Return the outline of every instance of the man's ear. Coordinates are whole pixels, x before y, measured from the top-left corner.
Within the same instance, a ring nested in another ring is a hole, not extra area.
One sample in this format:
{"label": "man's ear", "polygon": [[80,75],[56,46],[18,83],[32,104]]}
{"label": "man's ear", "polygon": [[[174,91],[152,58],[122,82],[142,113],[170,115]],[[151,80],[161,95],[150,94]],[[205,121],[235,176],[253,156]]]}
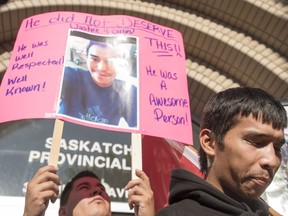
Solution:
{"label": "man's ear", "polygon": [[212,158],[215,154],[215,142],[213,137],[212,136],[212,132],[208,129],[204,129],[200,131],[199,136],[200,144],[202,148],[206,154],[208,156],[212,156]]}
{"label": "man's ear", "polygon": [[66,212],[64,208],[62,207],[60,207],[58,213],[59,216],[65,216],[66,214]]}

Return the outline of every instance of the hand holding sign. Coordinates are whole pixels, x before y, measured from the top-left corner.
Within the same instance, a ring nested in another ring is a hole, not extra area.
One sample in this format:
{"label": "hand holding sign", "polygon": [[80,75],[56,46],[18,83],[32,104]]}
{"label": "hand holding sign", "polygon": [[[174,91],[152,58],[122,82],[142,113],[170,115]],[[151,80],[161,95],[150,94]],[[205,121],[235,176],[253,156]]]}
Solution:
{"label": "hand holding sign", "polygon": [[[2,106],[0,116],[0,122],[30,118],[56,118],[53,139],[49,164],[57,165],[60,143],[64,120],[87,126],[133,133],[132,140],[133,158],[138,161],[141,157],[141,134],[145,134],[173,139],[188,144],[192,144],[192,134],[189,101],[187,89],[187,79],[185,71],[185,56],[181,34],[175,30],[155,24],[145,20],[128,16],[98,16],[89,14],[72,12],[54,12],[38,15],[25,19],[20,27],[9,67],[3,79],[0,91],[0,98]],[[141,162],[135,166],[141,169]],[[50,34],[57,31],[58,35]]]}

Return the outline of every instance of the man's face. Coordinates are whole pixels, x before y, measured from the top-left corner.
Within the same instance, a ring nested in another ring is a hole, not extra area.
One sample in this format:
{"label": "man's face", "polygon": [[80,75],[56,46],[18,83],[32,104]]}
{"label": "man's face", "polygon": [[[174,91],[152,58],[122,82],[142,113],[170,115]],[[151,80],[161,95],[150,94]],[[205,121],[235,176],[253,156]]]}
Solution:
{"label": "man's face", "polygon": [[78,216],[82,215],[89,216],[111,216],[110,203],[110,198],[106,192],[104,187],[99,180],[92,177],[83,177],[78,179],[73,183],[73,187],[70,193],[67,203],[62,207],[65,213],[61,215],[74,216]]}
{"label": "man's face", "polygon": [[251,115],[247,117],[239,118],[238,124],[231,128],[224,137],[223,141],[225,149],[221,150],[215,144],[214,160],[212,163],[211,168],[207,177],[207,181],[226,194],[238,200],[247,201],[258,198],[261,195],[271,182],[276,172],[280,165],[281,159],[281,154],[280,149],[284,142],[284,135],[283,130],[274,130],[270,124],[262,124],[262,119],[255,120]]}
{"label": "man's face", "polygon": [[106,47],[106,48],[98,46],[99,45],[94,45],[89,48],[87,59],[87,64],[89,72],[90,71],[92,78],[95,83],[101,87],[106,87],[110,86],[113,82],[117,74],[116,73],[115,63],[120,59],[118,58],[116,50],[113,48]]}

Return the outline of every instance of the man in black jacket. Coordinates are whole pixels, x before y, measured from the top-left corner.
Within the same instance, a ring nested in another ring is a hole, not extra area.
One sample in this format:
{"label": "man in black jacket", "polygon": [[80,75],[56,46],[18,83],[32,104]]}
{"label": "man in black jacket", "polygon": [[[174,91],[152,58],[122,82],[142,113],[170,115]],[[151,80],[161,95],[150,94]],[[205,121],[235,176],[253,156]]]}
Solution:
{"label": "man in black jacket", "polygon": [[261,195],[270,184],[281,162],[281,147],[285,143],[284,136],[284,128],[287,127],[287,118],[285,109],[278,101],[266,92],[260,89],[254,88],[240,87],[223,91],[217,94],[209,100],[204,109],[201,118],[200,132],[199,136],[200,140],[200,148],[199,155],[201,170],[205,177],[203,179],[186,170],[181,169],[177,169],[172,172],[170,188],[169,206],[159,211],[156,216],[200,215],[198,216],[233,215],[279,215],[273,212],[265,202],[260,199]]}

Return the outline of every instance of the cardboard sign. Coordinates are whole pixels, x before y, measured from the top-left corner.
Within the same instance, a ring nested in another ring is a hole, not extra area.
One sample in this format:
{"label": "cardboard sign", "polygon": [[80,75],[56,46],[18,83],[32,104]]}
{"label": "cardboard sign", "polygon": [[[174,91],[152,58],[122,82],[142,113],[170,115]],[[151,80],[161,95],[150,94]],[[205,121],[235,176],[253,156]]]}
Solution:
{"label": "cardboard sign", "polygon": [[[34,16],[23,20],[17,36],[9,66],[4,76],[0,90],[1,109],[0,122],[32,118],[57,118],[92,127],[157,136],[179,141],[188,144],[192,144],[192,131],[186,71],[185,58],[182,36],[178,31],[135,17],[118,15],[112,16],[99,16],[90,14],[74,12],[52,12]],[[116,92],[120,96],[115,96],[111,92],[107,98],[104,93],[90,93],[95,90],[90,81],[97,82],[98,78],[105,79],[112,74],[102,72],[97,76],[97,69],[91,69],[96,60],[92,48],[87,52],[86,48],[91,41],[99,44],[96,46],[102,46],[103,55],[99,57],[99,49],[96,57],[109,66],[113,65],[116,72],[117,88]],[[66,79],[66,72],[76,76],[76,71],[83,75],[86,70],[86,75],[81,85],[78,77]],[[63,107],[62,103],[67,97],[76,98],[82,101],[72,103],[68,102]],[[126,85],[134,90],[124,94]],[[78,112],[78,104],[87,104]],[[66,113],[62,112],[64,108],[75,110]],[[93,103],[100,100],[100,105]],[[70,87],[66,92],[66,86]],[[95,99],[89,96],[95,95]],[[107,47],[112,50],[107,51]],[[121,110],[120,115],[117,111]]]}

